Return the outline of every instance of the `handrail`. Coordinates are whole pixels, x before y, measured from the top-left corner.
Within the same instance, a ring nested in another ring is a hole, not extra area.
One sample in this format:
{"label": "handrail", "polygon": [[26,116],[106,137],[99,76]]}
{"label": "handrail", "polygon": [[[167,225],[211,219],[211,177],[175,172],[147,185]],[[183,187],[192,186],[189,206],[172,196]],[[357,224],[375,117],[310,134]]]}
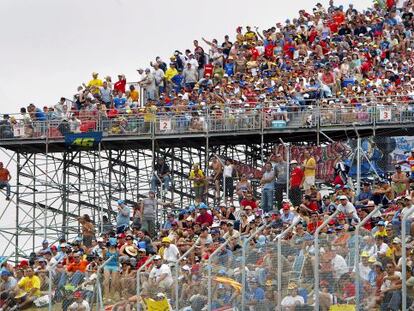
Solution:
{"label": "handrail", "polygon": [[179,263],[193,251],[199,243],[200,241],[200,237],[198,237],[196,241],[194,243],[182,256],[178,258],[176,262],[175,275],[175,296],[176,311],[180,310],[179,309],[179,290],[178,286],[179,268]]}
{"label": "handrail", "polygon": [[97,282],[98,286],[97,293],[98,298],[97,305],[97,310],[101,310],[102,311],[104,310],[104,306],[102,294],[102,288],[100,282],[102,281],[100,280],[101,274],[101,270],[116,256],[114,255],[113,255],[107,259],[107,260],[98,267],[97,274]]}
{"label": "handrail", "polygon": [[302,219],[301,217],[297,217],[292,223],[292,224],[276,237],[277,241],[277,278],[278,292],[277,309],[281,311],[282,290],[281,281],[282,283],[282,261],[281,242],[282,238],[296,226]]}
{"label": "handrail", "polygon": [[136,281],[137,289],[136,293],[137,297],[137,311],[139,311],[141,310],[141,306],[139,298],[140,296],[141,291],[140,286],[140,276],[141,272],[149,263],[153,261],[153,260],[156,255],[151,255],[153,256],[149,257],[137,271]]}
{"label": "handrail", "polygon": [[407,211],[404,215],[401,223],[402,253],[402,306],[402,310],[407,310],[407,295],[406,272],[407,263],[406,258],[407,260],[406,241],[406,223],[408,219],[408,217],[412,215],[414,212],[414,205],[407,210]]}
{"label": "handrail", "polygon": [[356,292],[356,301],[357,311],[360,305],[360,276],[359,271],[360,273],[359,262],[360,255],[359,248],[359,244],[360,240],[359,235],[360,228],[367,223],[367,221],[371,219],[382,207],[382,205],[379,205],[372,211],[360,222],[356,225],[355,236],[356,237],[355,242],[355,258],[354,260],[356,276],[355,282]]}
{"label": "handrail", "polygon": [[265,224],[260,227],[252,234],[243,241],[242,250],[242,268],[241,272],[242,276],[242,287],[241,296],[242,294],[241,301],[241,310],[244,310],[245,305],[245,301],[246,281],[246,273],[245,269],[246,263],[246,251],[248,244],[257,234],[261,232],[266,228],[270,226],[270,224]]}
{"label": "handrail", "polygon": [[315,253],[314,274],[314,288],[315,304],[314,309],[315,311],[319,311],[319,267],[320,263],[319,252],[319,236],[320,232],[322,229],[324,227],[339,214],[340,210],[336,210],[333,214],[328,217],[315,231],[314,236]]}
{"label": "handrail", "polygon": [[[401,109],[388,103],[381,104],[375,101],[360,109],[353,106],[349,106],[335,110],[330,107],[322,107],[316,110],[311,109],[295,112],[287,110],[277,111],[263,105],[255,108],[243,108],[243,114],[239,111],[221,113],[216,115],[213,110],[209,114],[209,109],[197,112],[203,117],[203,129],[192,128],[190,123],[191,111],[184,112],[179,114],[165,113],[152,113],[152,121],[144,121],[144,113],[120,114],[113,118],[104,117],[97,112],[92,119],[85,119],[83,131],[94,130],[105,132],[105,136],[115,137],[141,135],[153,138],[165,135],[187,134],[200,135],[207,129],[209,133],[236,132],[256,130],[264,134],[263,131],[276,130],[280,132],[281,128],[274,128],[270,121],[277,119],[283,120],[287,117],[295,118],[292,114],[296,115],[297,121],[302,122],[307,117],[312,116],[319,122],[313,122],[309,125],[303,124],[299,125],[295,122],[291,123],[287,122],[283,128],[288,129],[304,128],[316,130],[334,126],[354,125],[358,127],[364,126],[372,128],[375,120],[375,126],[394,124],[411,124],[414,119],[414,114],[408,114],[403,121],[400,114],[406,111],[410,111],[407,104]],[[31,139],[62,138],[63,134],[57,129],[62,120],[33,121],[34,127],[42,130],[32,137],[24,137],[24,124],[19,121],[16,128],[17,134],[12,133],[8,136],[0,137],[0,141],[10,141],[22,139]],[[168,118],[169,125],[165,128],[158,128],[160,121]],[[385,109],[389,112],[386,117],[380,113]],[[150,132],[144,124],[151,123]],[[119,122],[126,122],[122,127]],[[338,120],[331,116],[338,116]],[[260,122],[255,122],[258,117]],[[57,131],[51,131],[54,127]],[[36,136],[42,134],[44,136]]]}
{"label": "handrail", "polygon": [[209,256],[207,266],[208,264],[208,302],[207,300],[208,307],[208,311],[212,311],[212,278],[211,273],[212,267],[212,258],[220,251],[225,247],[226,247],[231,240],[232,238],[230,237],[222,244]]}
{"label": "handrail", "polygon": [[48,276],[49,274],[48,294],[49,298],[48,305],[48,311],[52,311],[52,284],[53,280],[52,275],[52,271],[61,261],[67,257],[66,254],[51,266],[49,267]]}

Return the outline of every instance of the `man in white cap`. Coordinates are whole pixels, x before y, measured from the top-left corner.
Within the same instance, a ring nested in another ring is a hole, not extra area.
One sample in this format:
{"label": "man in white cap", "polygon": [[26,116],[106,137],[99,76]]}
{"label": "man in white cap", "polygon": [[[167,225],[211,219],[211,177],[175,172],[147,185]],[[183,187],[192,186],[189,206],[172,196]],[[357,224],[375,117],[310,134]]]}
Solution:
{"label": "man in white cap", "polygon": [[337,206],[337,210],[338,210],[344,214],[347,218],[348,222],[351,223],[352,221],[357,222],[361,221],[360,220],[355,207],[354,206],[348,199],[346,195],[341,195],[338,197],[339,203]]}
{"label": "man in white cap", "polygon": [[150,272],[149,277],[149,284],[158,286],[161,289],[165,290],[169,289],[172,285],[173,284],[173,280],[171,271],[170,267],[166,264],[164,264],[163,265],[161,256],[156,255],[154,258],[154,265]]}

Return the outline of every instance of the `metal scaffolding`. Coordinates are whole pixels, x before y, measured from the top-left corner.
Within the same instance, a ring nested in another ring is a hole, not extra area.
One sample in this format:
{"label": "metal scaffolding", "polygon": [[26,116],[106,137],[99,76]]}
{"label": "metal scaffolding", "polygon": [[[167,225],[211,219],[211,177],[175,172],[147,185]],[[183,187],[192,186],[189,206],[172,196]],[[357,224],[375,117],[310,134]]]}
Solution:
{"label": "metal scaffolding", "polygon": [[[203,170],[208,174],[208,164],[214,153],[225,158],[229,158],[254,167],[262,167],[261,144],[249,143],[242,145],[217,144],[210,146],[207,137],[204,145],[174,145],[160,144],[154,139],[151,148],[130,148],[128,144],[117,144],[116,148],[99,148],[95,150],[69,150],[49,152],[48,141],[42,150],[28,151],[19,150],[14,152],[2,148],[3,157],[9,157],[8,168],[16,167],[12,199],[0,213],[0,239],[5,241],[2,254],[17,259],[26,257],[38,247],[43,239],[53,242],[63,237],[70,240],[81,234],[77,217],[88,213],[99,229],[103,214],[114,222],[116,213],[115,207],[117,199],[123,199],[132,204],[148,196],[154,161],[161,156],[171,168],[172,188],[161,199],[168,207],[160,210],[159,218],[164,218],[167,212],[187,207],[195,198],[190,190],[189,172],[194,163],[200,163]],[[265,154],[269,152],[271,144],[264,144]],[[207,198],[211,203],[214,197],[212,189]]]}

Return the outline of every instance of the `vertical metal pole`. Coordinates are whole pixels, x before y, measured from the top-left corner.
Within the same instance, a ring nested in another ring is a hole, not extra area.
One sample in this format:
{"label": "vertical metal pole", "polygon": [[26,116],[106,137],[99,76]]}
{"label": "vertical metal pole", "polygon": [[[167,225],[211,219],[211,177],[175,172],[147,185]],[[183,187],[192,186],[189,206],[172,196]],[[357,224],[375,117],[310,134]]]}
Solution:
{"label": "vertical metal pole", "polygon": [[208,260],[208,266],[207,264],[208,272],[208,302],[207,300],[208,307],[208,311],[212,311],[212,277],[211,273],[212,267],[212,260],[218,252],[222,250],[223,248],[227,246],[231,239],[232,238],[229,238],[214,251],[210,256]]}
{"label": "vertical metal pole", "polygon": [[242,263],[241,272],[242,276],[241,301],[241,310],[244,311],[245,307],[245,301],[246,281],[246,273],[245,269],[246,263],[246,254],[248,245],[251,240],[261,232],[269,225],[265,224],[257,229],[255,232],[243,241],[242,250]]}
{"label": "vertical metal pole", "polygon": [[280,137],[279,139],[281,143],[282,143],[285,148],[286,156],[286,199],[289,199],[289,195],[290,179],[290,145],[289,143],[285,143]]}
{"label": "vertical metal pole", "polygon": [[[36,186],[37,181],[36,177],[37,175],[38,155],[34,153],[33,158],[33,172],[32,177],[33,181],[32,200],[32,212],[33,210],[32,217],[32,251],[33,253],[35,249],[36,240],[35,242],[36,225],[35,221],[36,217],[36,211],[39,206],[37,204],[36,196],[37,184]],[[40,182],[39,184],[39,188],[41,186]],[[41,173],[41,168],[40,171]]]}
{"label": "vertical metal pole", "polygon": [[281,233],[277,236],[277,284],[278,291],[277,296],[277,310],[281,310],[282,290],[282,259],[281,242],[285,235],[293,229],[302,219],[299,217],[297,217],[288,228],[287,228]]}
{"label": "vertical metal pole", "polygon": [[361,139],[358,133],[357,142],[357,172],[356,195],[359,195],[361,187],[360,188],[361,180]]}
{"label": "vertical metal pole", "polygon": [[147,259],[147,261],[137,270],[136,287],[137,291],[136,292],[137,299],[137,303],[136,307],[137,311],[140,311],[141,309],[141,305],[139,299],[141,294],[140,281],[140,275],[142,270],[145,269],[148,264],[154,260],[155,255],[154,255]]}
{"label": "vertical metal pole", "polygon": [[193,245],[176,261],[175,278],[175,305],[176,311],[180,310],[179,309],[179,289],[178,285],[179,271],[179,267],[180,269],[179,263],[192,252],[199,243],[200,239],[201,238],[197,238],[197,239]]}
{"label": "vertical metal pole", "polygon": [[[209,109],[207,109],[206,118],[206,137],[205,156],[205,174],[206,178],[208,176],[209,152],[209,134],[210,122],[211,122],[209,114]],[[205,199],[205,203],[208,204],[208,184],[207,186],[207,193]],[[201,162],[200,165],[201,167]]]}
{"label": "vertical metal pole", "polygon": [[319,251],[319,234],[323,227],[324,227],[333,219],[339,214],[339,210],[336,210],[333,214],[328,217],[316,230],[314,234],[315,259],[314,266],[314,290],[315,300],[314,309],[315,311],[319,311],[319,268],[320,264]]}
{"label": "vertical metal pole", "polygon": [[402,310],[407,310],[407,293],[406,274],[407,257],[406,246],[406,223],[408,219],[414,212],[414,205],[412,205],[404,216],[402,220],[401,226],[402,250]]}
{"label": "vertical metal pole", "polygon": [[261,107],[261,120],[260,124],[261,128],[261,162],[264,167],[264,107],[265,106]]}
{"label": "vertical metal pole", "polygon": [[317,121],[316,119],[317,127],[317,146],[321,145],[320,144],[320,125],[321,113],[320,102],[321,101],[317,100],[317,116],[316,114]]}
{"label": "vertical metal pole", "polygon": [[15,234],[15,262],[18,263],[19,257],[19,220],[20,200],[20,181],[21,165],[20,161],[21,157],[20,152],[17,152],[17,167],[16,188],[16,205],[15,226],[16,229]]}
{"label": "vertical metal pole", "polygon": [[47,228],[48,206],[48,150],[49,148],[48,143],[49,143],[48,139],[49,135],[47,133],[46,138],[46,142],[45,151],[46,157],[45,164],[46,166],[44,172],[45,170],[45,199],[44,218],[44,240],[48,239],[47,238]]}
{"label": "vertical metal pole", "polygon": [[102,199],[104,199],[102,197],[104,194],[104,190],[101,194],[101,189],[103,190],[102,185],[101,175],[102,171],[101,156],[101,142],[99,142],[98,147],[98,181],[97,179],[98,187],[98,193],[99,199],[100,213],[99,217],[101,225],[100,226],[100,232],[102,233],[104,229],[103,228],[103,221],[104,211]]}
{"label": "vertical metal pole", "polygon": [[358,311],[360,304],[360,268],[359,266],[360,248],[359,244],[360,240],[360,235],[359,237],[360,228],[365,225],[367,221],[371,219],[381,208],[382,206],[379,205],[364,218],[361,222],[357,224],[355,232],[355,260],[354,258],[355,263],[355,267],[356,277],[355,281],[356,295],[356,305]]}
{"label": "vertical metal pole", "polygon": [[67,179],[68,155],[66,151],[64,151],[63,160],[63,173],[62,177],[63,181],[63,185],[62,190],[63,188],[62,199],[62,208],[63,206],[62,218],[63,222],[62,223],[62,233],[65,234],[66,232],[66,228],[64,227],[67,222]]}

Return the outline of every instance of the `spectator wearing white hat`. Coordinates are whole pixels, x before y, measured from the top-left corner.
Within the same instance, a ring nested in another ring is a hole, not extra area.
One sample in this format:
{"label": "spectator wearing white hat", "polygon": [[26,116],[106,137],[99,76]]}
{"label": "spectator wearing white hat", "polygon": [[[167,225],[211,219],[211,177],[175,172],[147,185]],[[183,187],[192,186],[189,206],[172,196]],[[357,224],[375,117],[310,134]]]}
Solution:
{"label": "spectator wearing white hat", "polygon": [[167,264],[163,264],[161,256],[157,255],[154,258],[154,266],[151,270],[149,276],[149,285],[155,285],[161,289],[166,291],[169,290],[173,283],[172,273],[170,268]]}
{"label": "spectator wearing white hat", "polygon": [[343,195],[338,196],[339,204],[337,205],[337,209],[345,215],[350,225],[352,221],[359,223],[360,219],[357,213],[356,209],[352,203],[348,200],[347,196]]}

